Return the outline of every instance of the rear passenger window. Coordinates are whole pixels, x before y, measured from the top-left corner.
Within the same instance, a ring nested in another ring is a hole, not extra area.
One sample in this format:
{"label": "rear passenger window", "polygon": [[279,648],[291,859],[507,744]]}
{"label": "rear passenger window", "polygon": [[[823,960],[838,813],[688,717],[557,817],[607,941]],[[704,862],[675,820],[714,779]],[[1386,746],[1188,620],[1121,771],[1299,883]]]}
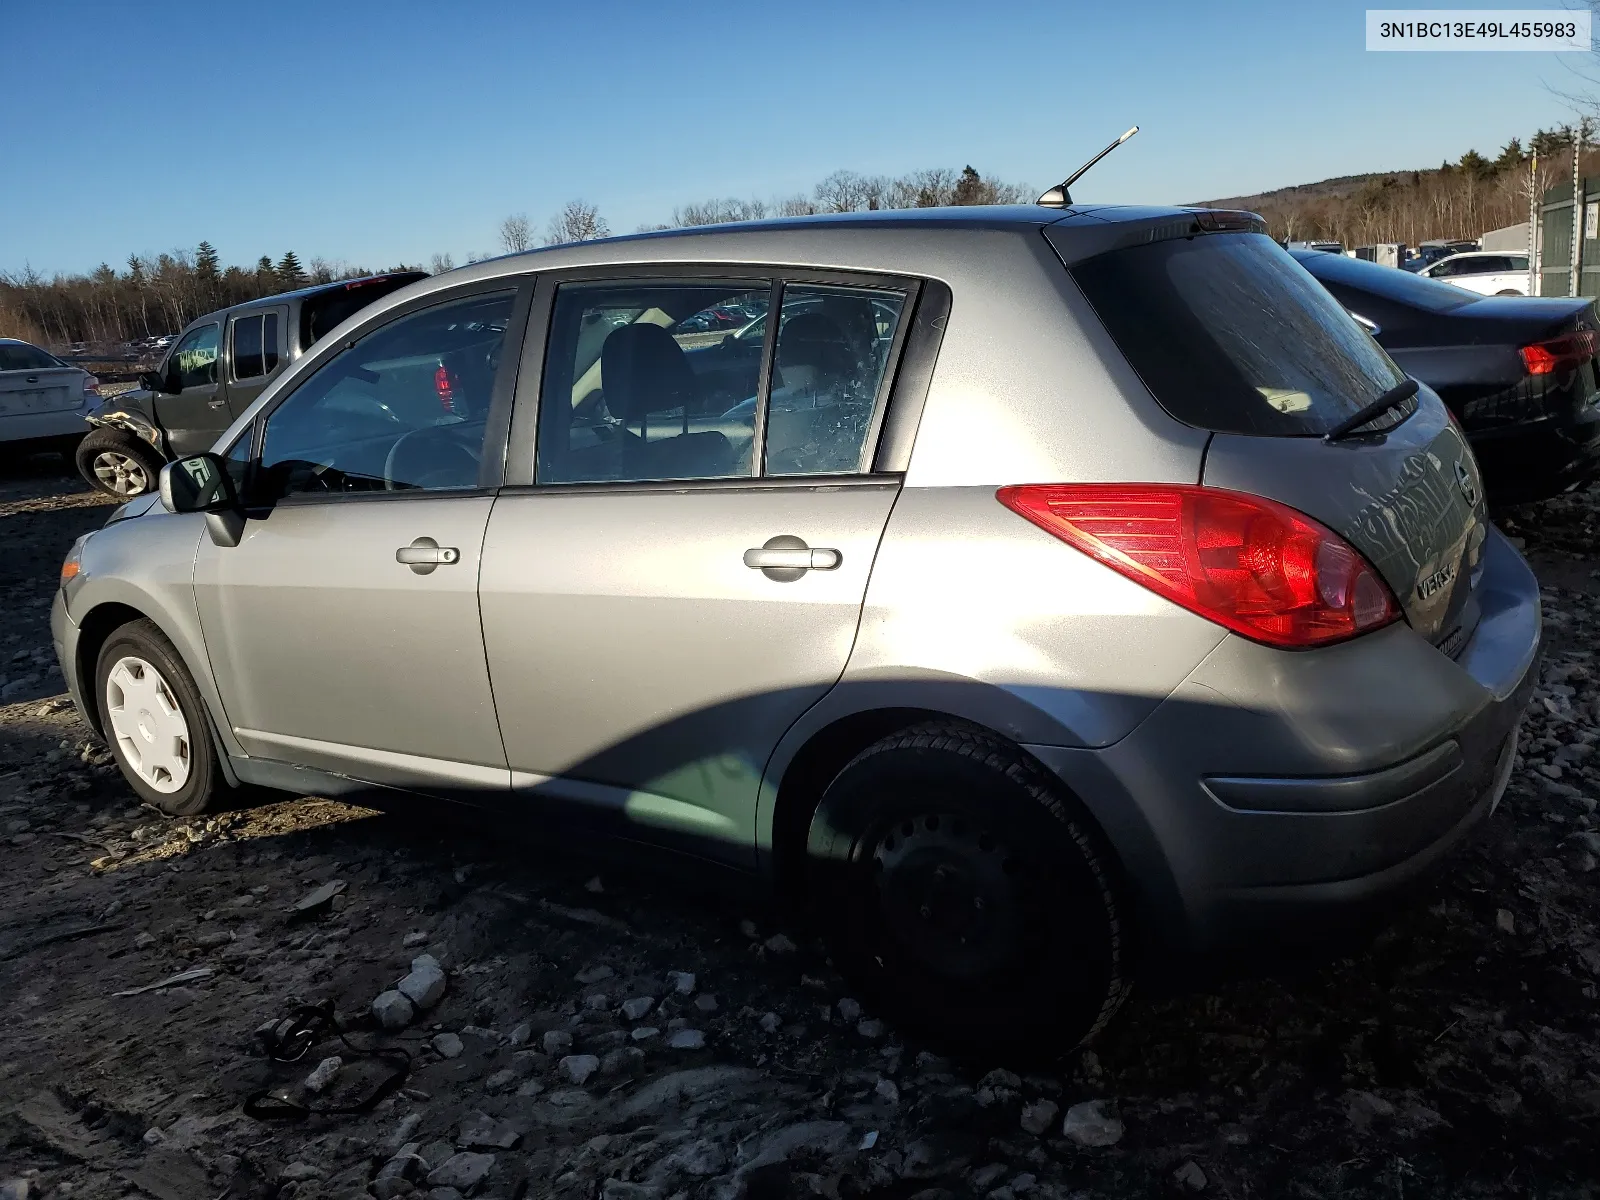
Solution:
{"label": "rear passenger window", "polygon": [[259,315],[235,318],[232,328],[233,379],[244,380],[258,377],[265,373],[263,362],[263,317]]}
{"label": "rear passenger window", "polygon": [[540,484],[731,478],[751,476],[757,400],[763,362],[765,315],[771,291],[769,282],[726,282],[686,280],[668,283],[566,284],[557,292],[540,401],[537,478]]}
{"label": "rear passenger window", "polygon": [[280,318],[278,312],[270,312],[264,316],[263,350],[263,374],[271,374],[276,368],[279,362],[279,340]]}
{"label": "rear passenger window", "polygon": [[769,475],[803,475],[849,473],[864,469],[868,438],[905,301],[903,292],[791,284],[784,288],[765,439],[765,473]]}

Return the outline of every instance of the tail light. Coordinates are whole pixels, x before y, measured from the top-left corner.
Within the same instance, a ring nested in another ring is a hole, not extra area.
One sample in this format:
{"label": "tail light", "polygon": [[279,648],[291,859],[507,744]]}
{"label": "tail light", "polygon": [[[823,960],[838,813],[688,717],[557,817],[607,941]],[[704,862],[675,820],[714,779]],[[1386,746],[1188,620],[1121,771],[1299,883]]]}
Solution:
{"label": "tail light", "polygon": [[1296,510],[1265,498],[1193,485],[1095,484],[1087,485],[1031,485],[1000,488],[997,499],[1048,532],[1158,594],[1247,638],[1278,647],[1305,648],[1343,640],[1394,622],[1401,614],[1391,591],[1361,554],[1335,533]]}
{"label": "tail light", "polygon": [[99,396],[99,390],[100,382],[97,377],[90,375],[86,375],[83,382],[83,391],[86,396]]}
{"label": "tail light", "polygon": [[1548,375],[1561,369],[1575,367],[1585,361],[1595,357],[1600,350],[1600,334],[1593,330],[1581,329],[1571,333],[1521,347],[1520,353],[1528,373],[1533,376]]}
{"label": "tail light", "polygon": [[455,410],[454,381],[451,374],[446,366],[442,364],[435,370],[434,385],[440,403],[445,412],[454,414]]}

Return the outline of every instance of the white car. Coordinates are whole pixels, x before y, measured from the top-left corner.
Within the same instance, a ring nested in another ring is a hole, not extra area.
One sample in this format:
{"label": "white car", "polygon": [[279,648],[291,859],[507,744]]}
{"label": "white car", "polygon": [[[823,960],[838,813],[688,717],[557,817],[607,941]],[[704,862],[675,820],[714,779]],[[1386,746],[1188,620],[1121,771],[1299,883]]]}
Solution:
{"label": "white car", "polygon": [[1445,282],[1484,295],[1529,295],[1529,256],[1525,253],[1520,254],[1489,251],[1475,251],[1456,254],[1439,260],[1417,272],[1421,276]]}
{"label": "white car", "polygon": [[98,379],[86,371],[68,365],[35,345],[15,339],[0,338],[0,443],[8,444],[29,441],[75,440],[88,432],[84,417],[87,401],[98,398]]}

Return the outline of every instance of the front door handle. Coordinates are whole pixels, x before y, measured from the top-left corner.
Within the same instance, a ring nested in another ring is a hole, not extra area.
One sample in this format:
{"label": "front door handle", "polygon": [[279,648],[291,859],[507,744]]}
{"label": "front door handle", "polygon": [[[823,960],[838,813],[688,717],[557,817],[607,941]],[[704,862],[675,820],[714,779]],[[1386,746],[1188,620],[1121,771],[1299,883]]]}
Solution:
{"label": "front door handle", "polygon": [[440,565],[450,565],[459,562],[460,556],[459,548],[441,547],[433,538],[419,536],[411,545],[399,548],[395,552],[396,562],[410,566],[416,574],[423,575],[431,573]]}
{"label": "front door handle", "polygon": [[769,579],[781,582],[789,582],[799,579],[809,570],[835,570],[842,564],[842,556],[838,549],[809,547],[802,539],[789,535],[781,535],[770,539],[760,548],[747,549],[743,555],[743,562],[749,568],[762,570]]}

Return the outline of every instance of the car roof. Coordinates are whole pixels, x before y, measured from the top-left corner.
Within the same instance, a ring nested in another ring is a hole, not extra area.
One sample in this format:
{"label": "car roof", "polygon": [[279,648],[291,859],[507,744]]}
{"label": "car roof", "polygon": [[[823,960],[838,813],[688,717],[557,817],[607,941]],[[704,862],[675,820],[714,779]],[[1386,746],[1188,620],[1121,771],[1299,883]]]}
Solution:
{"label": "car roof", "polygon": [[[301,301],[325,293],[349,289],[357,286],[390,279],[407,279],[414,282],[430,277],[426,271],[397,271],[339,280],[257,298],[210,312],[194,319],[184,329],[209,321],[220,321],[228,315],[258,307],[272,307],[292,301]],[[177,337],[173,333],[162,337]]]}

